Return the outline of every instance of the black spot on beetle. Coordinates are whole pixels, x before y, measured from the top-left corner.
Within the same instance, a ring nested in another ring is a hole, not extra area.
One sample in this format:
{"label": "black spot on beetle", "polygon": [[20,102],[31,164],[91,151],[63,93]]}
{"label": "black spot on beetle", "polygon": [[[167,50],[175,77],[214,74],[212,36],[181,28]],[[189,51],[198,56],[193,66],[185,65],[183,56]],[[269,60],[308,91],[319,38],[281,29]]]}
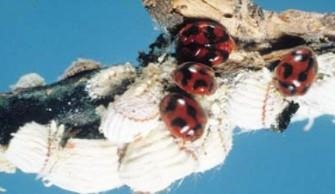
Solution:
{"label": "black spot on beetle", "polygon": [[175,126],[180,128],[181,129],[187,125],[187,122],[183,119],[179,117],[178,117],[174,119],[173,119],[171,123],[172,126]]}
{"label": "black spot on beetle", "polygon": [[182,35],[186,36],[197,35],[199,33],[199,29],[196,25],[192,25],[190,28],[185,31],[184,31]]}
{"label": "black spot on beetle", "polygon": [[187,85],[188,82],[191,78],[192,80],[192,74],[189,70],[188,67],[184,67],[180,69],[182,74],[182,85],[185,85],[183,86]]}
{"label": "black spot on beetle", "polygon": [[179,98],[180,97],[176,95],[172,95],[168,102],[168,103],[165,109],[165,112],[170,112],[175,110],[177,105],[177,102]]}
{"label": "black spot on beetle", "polygon": [[298,81],[303,82],[307,80],[307,73],[305,72],[300,72],[298,76]]}
{"label": "black spot on beetle", "polygon": [[194,52],[195,51],[199,49],[199,45],[196,43],[192,43],[188,45],[185,47],[189,49],[189,50]]}
{"label": "black spot on beetle", "polygon": [[187,114],[193,118],[196,119],[197,112],[195,108],[189,105],[187,105],[186,108]]}
{"label": "black spot on beetle", "polygon": [[208,85],[206,81],[201,79],[197,79],[199,80],[196,80],[193,86],[193,89],[203,88],[208,87]]}
{"label": "black spot on beetle", "polygon": [[204,33],[207,39],[211,41],[211,40],[215,40],[217,36],[216,35],[214,31],[215,28],[211,26],[208,26],[206,29],[205,33]]}
{"label": "black spot on beetle", "polygon": [[284,70],[284,74],[283,75],[286,80],[289,76],[291,76],[293,69],[292,65],[287,63],[284,63],[283,66]]}

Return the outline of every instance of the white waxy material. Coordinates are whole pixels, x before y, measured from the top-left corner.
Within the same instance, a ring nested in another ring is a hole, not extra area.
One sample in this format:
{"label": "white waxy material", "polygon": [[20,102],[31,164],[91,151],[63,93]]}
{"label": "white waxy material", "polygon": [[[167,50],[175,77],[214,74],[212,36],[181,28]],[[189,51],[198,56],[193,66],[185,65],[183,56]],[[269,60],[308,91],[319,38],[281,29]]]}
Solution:
{"label": "white waxy material", "polygon": [[123,159],[122,158],[120,169],[120,177],[123,182],[130,187],[133,191],[137,191],[153,193],[166,189],[169,186],[175,181],[185,177],[195,171],[198,165],[196,160],[191,152],[181,148],[181,147],[170,134],[170,133],[165,127],[163,122],[159,127],[153,130],[145,137],[137,141],[133,142],[128,146]]}
{"label": "white waxy material", "polygon": [[87,71],[98,69],[102,68],[101,67],[101,65],[97,62],[92,60],[79,58],[75,61],[65,70],[63,74],[59,79],[62,80],[73,76],[82,72]]}
{"label": "white waxy material", "polygon": [[44,183],[48,186],[54,185],[73,192],[80,193],[98,193],[113,189],[122,186],[118,175],[119,159],[117,147],[113,146],[109,141],[102,140],[69,139],[65,147],[58,152],[51,160],[41,176]]}
{"label": "white waxy material", "polygon": [[271,73],[264,69],[263,71],[255,72],[242,72],[235,81],[230,90],[227,92],[228,98],[227,114],[231,122],[238,127],[243,131],[248,131],[269,128],[272,126],[277,126],[277,118],[288,105],[288,101],[277,92],[272,83]]}
{"label": "white waxy material", "polygon": [[91,98],[93,99],[97,99],[105,97],[111,95],[116,88],[117,87],[125,80],[130,80],[134,79],[135,75],[136,75],[134,67],[130,64],[125,64],[127,65],[123,65],[113,66],[102,70],[89,80],[86,86],[86,90]]}
{"label": "white waxy material", "polygon": [[49,131],[47,125],[43,125],[33,122],[32,123],[28,123],[21,127],[19,129],[17,133],[13,134],[13,138],[11,140],[7,150],[4,156],[17,167],[26,173],[38,173],[42,168],[44,164],[47,157],[48,149],[48,143]]}
{"label": "white waxy material", "polygon": [[64,125],[57,126],[53,120],[50,125],[42,125],[35,122],[28,123],[23,126],[19,128],[18,132],[14,134],[5,153],[5,157],[13,164],[24,172],[29,173],[38,173],[41,171],[48,160],[49,156],[53,154],[59,142],[64,130]]}
{"label": "white waxy material", "polygon": [[102,119],[100,129],[108,140],[115,144],[121,144],[130,142],[145,135],[159,124],[159,104],[162,97],[162,85],[158,80],[160,70],[158,68],[153,66],[148,66],[143,73],[145,78],[145,79],[140,78],[123,94],[114,101],[115,102],[110,103],[105,114]]}
{"label": "white waxy material", "polygon": [[29,88],[34,87],[41,86],[45,85],[45,81],[43,77],[36,73],[30,73],[25,75],[24,75],[21,77],[19,79],[16,84],[10,86],[11,90],[17,90]]}

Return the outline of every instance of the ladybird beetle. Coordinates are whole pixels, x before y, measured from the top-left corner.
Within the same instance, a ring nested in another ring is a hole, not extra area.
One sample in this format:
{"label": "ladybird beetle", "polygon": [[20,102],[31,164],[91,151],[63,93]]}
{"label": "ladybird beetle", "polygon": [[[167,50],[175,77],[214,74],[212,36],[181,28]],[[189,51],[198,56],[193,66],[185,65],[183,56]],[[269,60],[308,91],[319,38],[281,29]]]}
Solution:
{"label": "ladybird beetle", "polygon": [[183,94],[179,93],[170,93],[163,98],[159,106],[161,118],[173,136],[177,138],[180,138],[185,141],[192,141],[196,140],[201,137],[204,132],[204,130],[207,120],[205,113],[200,105],[193,98]]}
{"label": "ladybird beetle", "polygon": [[214,71],[209,67],[201,63],[193,62],[186,62],[177,67],[177,69],[173,72],[172,76],[176,85],[182,89],[186,92],[190,94],[207,95],[213,94],[215,92],[216,86]]}
{"label": "ladybird beetle", "polygon": [[177,35],[176,51],[177,55],[177,59],[180,63],[188,61],[195,61],[203,63],[210,66],[214,66],[222,63],[227,60],[235,45],[234,41],[229,35],[224,27],[220,24],[214,21],[206,19],[202,19],[190,22],[187,22],[181,29]]}
{"label": "ladybird beetle", "polygon": [[277,89],[282,95],[287,96],[295,96],[304,95],[308,90],[312,84],[317,74],[318,66],[315,56],[314,52],[309,48],[305,47],[300,47],[285,55],[283,55],[278,64],[274,70],[274,82]]}

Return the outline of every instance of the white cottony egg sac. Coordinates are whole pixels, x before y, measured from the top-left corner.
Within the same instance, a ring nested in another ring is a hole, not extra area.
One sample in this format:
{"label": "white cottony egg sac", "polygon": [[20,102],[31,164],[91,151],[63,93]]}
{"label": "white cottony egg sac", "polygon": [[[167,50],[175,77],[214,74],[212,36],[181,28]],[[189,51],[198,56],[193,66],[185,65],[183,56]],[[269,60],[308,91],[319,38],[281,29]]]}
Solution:
{"label": "white cottony egg sac", "polygon": [[240,128],[242,132],[261,129],[276,127],[279,125],[278,118],[284,110],[289,105],[289,101],[286,100],[277,92],[272,83],[271,73],[266,69],[255,72],[249,71],[241,72],[235,79],[231,87],[227,92],[228,97],[227,114],[231,122],[236,126]]}
{"label": "white cottony egg sac", "polygon": [[185,177],[195,171],[197,167],[197,161],[191,152],[181,148],[181,147],[170,134],[170,133],[166,128],[163,123],[153,130],[145,137],[137,141],[131,143],[127,148],[124,156],[121,161],[120,172],[120,179],[134,191],[154,193],[165,189],[175,181]]}
{"label": "white cottony egg sac", "polygon": [[110,103],[105,113],[102,117],[102,122],[100,128],[106,138],[115,144],[120,144],[127,143],[144,136],[158,125],[159,121],[159,103],[162,96],[162,85],[158,79],[160,71],[157,67],[151,66],[148,66],[143,73],[145,78],[140,78],[123,94]]}
{"label": "white cottony egg sac", "polygon": [[35,122],[30,122],[19,128],[18,132],[14,134],[5,153],[5,157],[19,169],[26,173],[39,173],[45,164],[48,158],[50,147],[53,143],[50,138],[53,137],[57,138],[58,135],[63,133],[64,127],[62,126],[57,127],[55,122],[53,122],[49,125],[42,125]]}
{"label": "white cottony egg sac", "polygon": [[120,187],[122,184],[118,175],[119,159],[118,152],[118,148],[106,140],[69,139],[65,147],[60,150],[56,155],[51,157],[47,165],[40,176],[45,185],[48,186],[55,185],[64,189],[78,193],[97,193],[102,192]]}
{"label": "white cottony egg sac", "polygon": [[119,187],[123,185],[120,181],[118,174],[119,160],[118,147],[114,146],[111,142],[104,140],[69,139],[63,148],[60,143],[64,130],[64,125],[58,125],[53,121],[47,125],[42,125],[35,122],[25,124],[14,135],[7,149],[4,154],[6,160],[14,165],[25,173],[33,173],[37,174],[47,186],[55,185],[64,189],[78,193],[96,193],[101,192]]}
{"label": "white cottony egg sac", "polygon": [[165,189],[175,182],[193,173],[204,172],[213,168],[223,163],[232,147],[232,128],[218,130],[214,129],[210,129],[203,134],[205,135],[195,142],[184,142],[171,136],[170,132],[166,128],[162,122],[158,127],[150,132],[147,136],[132,143],[128,146],[121,161],[120,172],[120,179],[134,191],[154,193]]}

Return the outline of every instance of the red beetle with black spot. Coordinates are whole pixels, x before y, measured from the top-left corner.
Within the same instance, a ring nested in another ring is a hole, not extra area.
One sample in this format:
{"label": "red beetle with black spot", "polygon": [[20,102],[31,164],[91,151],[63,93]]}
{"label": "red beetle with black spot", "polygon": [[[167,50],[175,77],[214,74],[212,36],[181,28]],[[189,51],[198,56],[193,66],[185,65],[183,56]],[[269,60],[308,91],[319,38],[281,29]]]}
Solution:
{"label": "red beetle with black spot", "polygon": [[178,63],[189,61],[195,61],[203,63],[207,65],[212,66],[218,65],[226,61],[234,48],[235,44],[233,40],[227,32],[225,28],[219,23],[211,20],[205,19],[197,19],[193,21],[189,21],[182,27],[177,36],[176,51]]}
{"label": "red beetle with black spot", "polygon": [[300,47],[287,54],[282,56],[279,63],[274,71],[274,82],[277,89],[282,95],[287,96],[295,96],[304,95],[308,90],[311,86],[314,81],[317,74],[318,66],[315,56],[314,52],[310,48],[306,47]]}
{"label": "red beetle with black spot", "polygon": [[199,138],[203,135],[205,126],[206,126],[207,120],[205,113],[200,105],[192,98],[183,94],[177,93],[170,93],[163,98],[159,106],[160,110],[161,119],[162,119],[173,136],[177,138],[180,138],[185,141],[194,141]]}
{"label": "red beetle with black spot", "polygon": [[172,76],[177,86],[184,90],[186,92],[190,94],[201,95],[210,95],[214,93],[216,89],[216,84],[215,77],[213,69],[201,63],[193,62],[186,62],[177,67],[177,69],[173,72]]}

